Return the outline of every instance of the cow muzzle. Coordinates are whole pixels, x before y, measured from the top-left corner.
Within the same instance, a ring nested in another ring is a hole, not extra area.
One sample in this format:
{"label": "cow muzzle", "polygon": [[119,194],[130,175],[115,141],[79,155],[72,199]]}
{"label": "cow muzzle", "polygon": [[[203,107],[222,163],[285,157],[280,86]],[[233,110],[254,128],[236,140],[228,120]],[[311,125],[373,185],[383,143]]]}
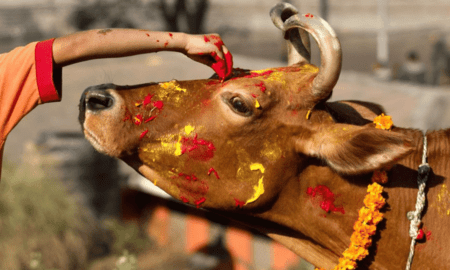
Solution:
{"label": "cow muzzle", "polygon": [[114,107],[115,101],[114,97],[106,91],[107,87],[103,87],[104,85],[98,86],[93,86],[86,89],[83,93],[80,99],[79,110],[79,120],[82,126],[85,120],[85,116],[88,111],[92,113],[99,113],[103,111],[108,110]]}

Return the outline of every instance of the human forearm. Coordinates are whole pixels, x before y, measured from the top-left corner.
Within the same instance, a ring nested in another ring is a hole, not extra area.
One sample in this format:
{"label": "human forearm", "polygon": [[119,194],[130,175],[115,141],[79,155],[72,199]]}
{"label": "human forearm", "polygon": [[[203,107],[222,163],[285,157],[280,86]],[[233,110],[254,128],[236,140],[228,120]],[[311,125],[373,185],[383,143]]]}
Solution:
{"label": "human forearm", "polygon": [[224,79],[232,74],[233,66],[232,56],[217,34],[197,35],[193,35],[182,33],[154,32],[146,30],[128,29],[104,29],[102,30],[92,30],[76,33],[55,39],[53,45],[53,59],[56,65],[60,67],[92,59],[130,56],[138,54],[162,51],[175,51],[183,53],[194,60],[209,66],[218,74],[220,78]]}
{"label": "human forearm", "polygon": [[134,55],[144,53],[148,53],[160,51],[172,51],[185,52],[187,41],[187,35],[183,33],[154,32],[145,30],[129,29],[108,29],[98,30],[81,31],[67,36],[56,38],[53,44],[53,57],[56,64],[60,66],[64,66],[75,63],[88,60],[102,58],[121,57]]}

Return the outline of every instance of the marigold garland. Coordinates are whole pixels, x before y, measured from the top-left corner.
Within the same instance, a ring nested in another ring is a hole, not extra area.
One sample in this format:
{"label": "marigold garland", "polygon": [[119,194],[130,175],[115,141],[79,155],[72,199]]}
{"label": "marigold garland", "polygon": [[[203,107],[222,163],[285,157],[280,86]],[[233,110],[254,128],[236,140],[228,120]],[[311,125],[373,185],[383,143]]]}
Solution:
{"label": "marigold garland", "polygon": [[385,168],[385,170],[381,170],[374,171],[372,178],[372,182],[376,182],[382,184],[386,184],[388,181],[387,171],[385,171],[390,169],[389,168]]}
{"label": "marigold garland", "polygon": [[[385,198],[381,195],[383,191],[383,187],[377,183],[387,183],[388,179],[386,170],[379,170],[373,172],[372,180],[373,184],[369,185],[367,190],[368,194],[364,197],[364,206],[359,211],[359,217],[353,226],[354,231],[350,239],[351,243],[348,249],[343,252],[343,257],[339,258],[339,264],[332,270],[339,270],[356,269],[357,265],[357,262],[365,258],[369,254],[368,249],[372,243],[371,237],[376,233],[376,226],[383,218],[383,214],[379,211],[385,204]],[[375,128],[385,130],[391,130],[393,123],[391,116],[388,116],[383,113],[374,119]],[[317,268],[314,270],[326,270],[323,268]]]}
{"label": "marigold garland", "polygon": [[388,116],[383,113],[382,114],[376,117],[373,122],[374,123],[376,128],[378,129],[389,130],[392,128],[393,124],[393,122],[391,116]]}
{"label": "marigold garland", "polygon": [[[392,117],[391,116],[387,116],[382,113],[382,114],[376,117],[375,118],[373,122],[375,124],[375,128],[380,129],[386,130],[390,131],[393,125]],[[390,165],[382,170],[380,170],[374,171],[372,178],[372,182],[375,182],[383,184],[387,183],[388,180],[387,171],[390,170]]]}
{"label": "marigold garland", "polygon": [[[376,226],[383,218],[383,214],[379,211],[385,204],[385,199],[382,195],[383,187],[375,182],[373,184],[369,185],[367,190],[368,194],[364,197],[364,206],[359,211],[359,216],[353,227],[354,231],[350,239],[351,243],[348,249],[343,252],[343,257],[339,258],[339,264],[332,270],[341,270],[356,269],[357,265],[357,262],[365,258],[369,254],[368,249],[372,243],[371,237],[376,233]],[[326,270],[323,268],[317,268],[314,270]]]}

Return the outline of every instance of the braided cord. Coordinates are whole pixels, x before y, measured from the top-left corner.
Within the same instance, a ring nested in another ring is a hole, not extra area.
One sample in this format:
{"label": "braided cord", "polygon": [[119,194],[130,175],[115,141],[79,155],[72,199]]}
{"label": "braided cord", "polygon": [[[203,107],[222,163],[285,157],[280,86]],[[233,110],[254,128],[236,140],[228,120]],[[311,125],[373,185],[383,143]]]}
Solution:
{"label": "braided cord", "polygon": [[427,138],[425,134],[424,136],[423,148],[422,163],[418,169],[418,177],[417,181],[419,190],[418,191],[415,208],[416,207],[415,211],[408,212],[407,216],[410,221],[410,225],[409,234],[411,238],[410,252],[408,258],[406,266],[406,270],[410,270],[412,262],[414,255],[414,250],[418,233],[419,228],[421,221],[421,214],[425,205],[426,201],[425,190],[427,180],[430,172],[430,168],[427,162]]}

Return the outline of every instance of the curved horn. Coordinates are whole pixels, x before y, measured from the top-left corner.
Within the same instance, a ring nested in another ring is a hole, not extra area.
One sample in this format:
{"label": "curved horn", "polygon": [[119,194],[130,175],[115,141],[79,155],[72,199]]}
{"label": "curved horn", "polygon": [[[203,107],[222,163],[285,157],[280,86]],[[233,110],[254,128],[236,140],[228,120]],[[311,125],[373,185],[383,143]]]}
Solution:
{"label": "curved horn", "polygon": [[292,29],[300,28],[305,30],[310,34],[311,34],[318,44],[320,52],[321,62],[318,73],[313,82],[313,93],[317,101],[328,98],[331,94],[333,88],[337,82],[340,74],[342,62],[342,53],[340,43],[334,31],[328,23],[320,17],[310,14],[300,16],[298,15],[294,15],[288,18],[284,23],[284,28],[286,32]]}
{"label": "curved horn", "polygon": [[297,28],[297,32],[293,29],[292,31],[286,31],[284,23],[288,18],[294,15],[298,14],[298,10],[292,5],[288,3],[282,2],[273,7],[270,12],[271,19],[276,27],[283,31],[285,39],[289,41],[287,42],[288,60],[288,65],[292,65],[301,62],[310,62],[311,55],[309,36],[307,32],[301,28]]}

